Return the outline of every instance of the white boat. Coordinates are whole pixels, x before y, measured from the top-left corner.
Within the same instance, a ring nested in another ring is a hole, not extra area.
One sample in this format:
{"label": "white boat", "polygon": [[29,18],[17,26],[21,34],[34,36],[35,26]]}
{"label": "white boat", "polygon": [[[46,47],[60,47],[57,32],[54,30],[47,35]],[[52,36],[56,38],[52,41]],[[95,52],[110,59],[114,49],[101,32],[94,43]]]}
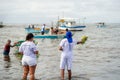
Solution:
{"label": "white boat", "polygon": [[66,30],[66,29],[74,31],[78,30],[82,30],[87,26],[83,25],[80,25],[80,23],[78,23],[79,21],[78,22],[76,21],[80,19],[70,18],[61,18],[58,22],[59,25],[59,29],[62,30]]}

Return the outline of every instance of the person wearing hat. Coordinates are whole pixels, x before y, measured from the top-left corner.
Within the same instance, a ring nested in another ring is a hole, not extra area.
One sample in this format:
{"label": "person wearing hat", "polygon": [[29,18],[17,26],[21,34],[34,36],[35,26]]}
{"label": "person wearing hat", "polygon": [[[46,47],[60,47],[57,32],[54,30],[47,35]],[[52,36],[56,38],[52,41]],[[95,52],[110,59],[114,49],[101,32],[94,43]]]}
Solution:
{"label": "person wearing hat", "polygon": [[61,41],[59,45],[59,50],[62,51],[60,63],[60,68],[61,76],[61,80],[64,80],[64,74],[65,66],[67,66],[68,74],[68,79],[71,80],[72,71],[71,73],[72,64],[73,52],[72,53],[74,45],[76,44],[80,44],[81,42],[82,41],[78,41],[78,42],[73,39],[72,37],[72,33],[70,31],[66,31],[66,38],[65,38],[62,40]]}

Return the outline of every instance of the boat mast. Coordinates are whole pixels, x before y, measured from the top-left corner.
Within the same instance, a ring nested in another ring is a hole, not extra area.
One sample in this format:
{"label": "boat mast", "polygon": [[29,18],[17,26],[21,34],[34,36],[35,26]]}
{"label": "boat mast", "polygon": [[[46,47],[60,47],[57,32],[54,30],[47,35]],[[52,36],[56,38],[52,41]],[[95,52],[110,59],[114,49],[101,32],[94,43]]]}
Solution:
{"label": "boat mast", "polygon": [[83,25],[85,25],[85,21],[86,17],[84,17],[83,20]]}
{"label": "boat mast", "polygon": [[80,24],[80,18],[78,19],[79,21],[79,26]]}
{"label": "boat mast", "polygon": [[62,17],[64,18],[64,10],[62,13]]}
{"label": "boat mast", "polygon": [[57,19],[56,27],[59,27],[59,15],[58,17],[58,21]]}
{"label": "boat mast", "polygon": [[51,25],[51,27],[53,27],[53,23],[54,24],[52,20]]}

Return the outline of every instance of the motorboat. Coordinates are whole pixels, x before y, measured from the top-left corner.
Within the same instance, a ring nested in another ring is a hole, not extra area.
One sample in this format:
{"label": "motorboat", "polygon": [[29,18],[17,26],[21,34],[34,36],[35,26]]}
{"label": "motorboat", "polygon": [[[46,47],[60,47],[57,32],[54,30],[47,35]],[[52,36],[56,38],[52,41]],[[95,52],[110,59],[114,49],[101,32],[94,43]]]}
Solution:
{"label": "motorboat", "polygon": [[79,19],[71,18],[62,18],[58,21],[59,27],[57,27],[61,30],[66,30],[67,29],[72,31],[83,30],[86,26],[79,23],[78,24],[79,20],[78,22]]}

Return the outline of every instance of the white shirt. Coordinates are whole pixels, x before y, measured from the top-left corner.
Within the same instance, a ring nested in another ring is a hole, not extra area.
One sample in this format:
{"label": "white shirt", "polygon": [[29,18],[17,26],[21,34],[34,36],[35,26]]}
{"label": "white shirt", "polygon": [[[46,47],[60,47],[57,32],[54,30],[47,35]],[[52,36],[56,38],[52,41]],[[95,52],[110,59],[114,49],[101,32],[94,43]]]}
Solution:
{"label": "white shirt", "polygon": [[44,31],[45,30],[45,26],[43,25],[41,29],[41,31]]}
{"label": "white shirt", "polygon": [[69,56],[67,57],[74,55],[72,53],[74,45],[78,43],[73,39],[73,42],[71,43],[68,42],[67,38],[63,39],[60,43],[60,47],[61,46],[63,50],[61,55],[64,56]]}
{"label": "white shirt", "polygon": [[36,58],[35,50],[36,52],[37,50],[36,45],[32,42],[28,41],[26,41],[22,43],[19,49],[19,52],[23,52],[23,57],[26,56],[33,57],[31,58]]}

